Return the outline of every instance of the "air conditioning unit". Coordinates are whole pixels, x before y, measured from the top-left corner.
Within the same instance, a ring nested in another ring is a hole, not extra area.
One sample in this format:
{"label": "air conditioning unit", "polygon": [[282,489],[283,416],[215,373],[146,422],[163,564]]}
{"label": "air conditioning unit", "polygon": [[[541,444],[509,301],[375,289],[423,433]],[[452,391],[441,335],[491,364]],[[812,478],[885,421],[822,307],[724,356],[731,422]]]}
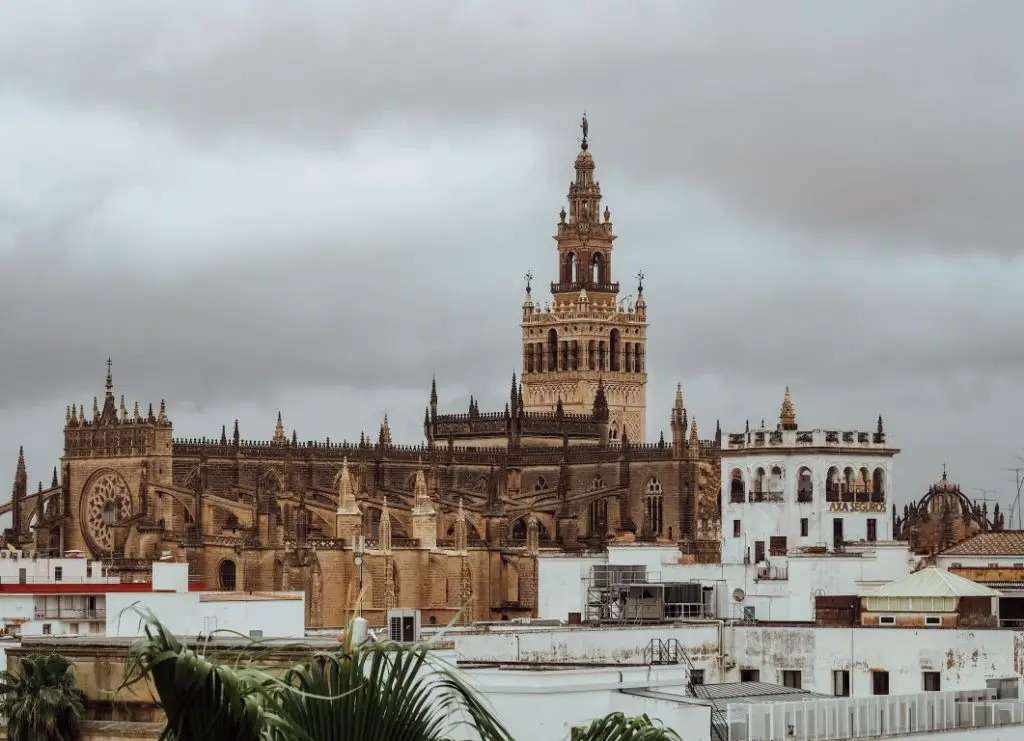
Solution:
{"label": "air conditioning unit", "polygon": [[420,639],[421,613],[419,609],[390,609],[388,613],[388,638],[392,641],[398,643],[417,643]]}
{"label": "air conditioning unit", "polygon": [[8,556],[8,551],[4,550],[0,552],[0,559],[6,559]]}

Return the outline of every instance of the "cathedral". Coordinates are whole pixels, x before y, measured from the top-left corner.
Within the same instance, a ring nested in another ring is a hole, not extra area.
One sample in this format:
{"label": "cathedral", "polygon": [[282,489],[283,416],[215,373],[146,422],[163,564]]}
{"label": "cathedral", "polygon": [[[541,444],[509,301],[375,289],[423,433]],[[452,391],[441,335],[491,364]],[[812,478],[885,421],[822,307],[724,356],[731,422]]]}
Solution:
{"label": "cathedral", "polygon": [[700,440],[696,422],[688,419],[681,388],[669,406],[670,438],[647,443],[647,306],[639,273],[635,302],[621,299],[613,267],[614,232],[609,208],[603,208],[585,120],[566,208],[559,213],[551,301],[534,301],[529,273],[521,315],[522,365],[503,410],[481,411],[473,398],[464,412],[440,411],[435,381],[424,414],[424,441],[415,445],[395,445],[385,416],[376,440],[303,442],[286,434],[280,414],[270,440],[241,440],[238,425],[211,439],[177,439],[164,401],[143,411],[116,393],[109,360],[104,390],[88,412],[83,404],[67,407],[63,455],[48,487],[29,492],[24,455],[19,455],[11,502],[0,508],[14,519],[3,544],[39,555],[99,558],[125,580],[148,578],[151,560],[175,558],[189,562],[191,578],[209,589],[305,591],[308,626],[339,626],[357,609],[374,624],[383,624],[390,608],[420,608],[425,622],[515,619],[537,614],[536,555],[545,551],[601,551],[609,541],[675,543],[683,560],[704,563],[720,561],[720,429],[713,440]]}

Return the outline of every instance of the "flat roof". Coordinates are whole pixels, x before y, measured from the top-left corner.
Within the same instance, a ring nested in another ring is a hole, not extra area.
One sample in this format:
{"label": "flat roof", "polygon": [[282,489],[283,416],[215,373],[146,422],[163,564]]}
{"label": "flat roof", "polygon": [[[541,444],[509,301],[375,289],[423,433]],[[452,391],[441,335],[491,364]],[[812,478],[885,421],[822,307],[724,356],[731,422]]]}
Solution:
{"label": "flat roof", "polygon": [[244,601],[274,601],[281,600],[298,601],[302,600],[302,595],[293,593],[275,592],[202,592],[199,597],[200,602],[221,602]]}
{"label": "flat roof", "polygon": [[805,690],[776,684],[757,681],[750,682],[734,682],[715,684],[707,684],[698,686],[701,697],[719,703],[757,703],[788,702],[831,697],[826,695]]}
{"label": "flat roof", "polygon": [[[300,650],[307,649],[317,650],[339,646],[337,638],[331,637],[281,638],[269,638],[253,639],[225,635],[209,637],[204,637],[176,635],[181,643],[190,647],[200,646],[205,648],[224,649],[246,649],[254,646],[267,647],[275,647]],[[85,647],[127,649],[140,640],[140,636],[130,637],[111,637],[95,635],[65,634],[61,635],[22,636],[20,644],[24,647],[41,646],[64,647]]]}

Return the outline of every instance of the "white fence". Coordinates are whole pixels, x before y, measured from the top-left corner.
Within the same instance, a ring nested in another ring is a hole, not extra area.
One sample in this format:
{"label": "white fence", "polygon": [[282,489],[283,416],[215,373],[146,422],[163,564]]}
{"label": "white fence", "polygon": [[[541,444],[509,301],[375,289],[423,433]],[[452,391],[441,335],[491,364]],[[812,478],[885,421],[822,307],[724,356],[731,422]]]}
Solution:
{"label": "white fence", "polygon": [[729,741],[787,741],[791,739],[810,741],[895,736],[903,734],[1024,724],[1024,703],[1020,700],[994,700],[995,692],[991,690],[973,692],[928,692],[915,694],[853,698],[816,699],[797,702],[757,703],[728,703],[726,716]]}

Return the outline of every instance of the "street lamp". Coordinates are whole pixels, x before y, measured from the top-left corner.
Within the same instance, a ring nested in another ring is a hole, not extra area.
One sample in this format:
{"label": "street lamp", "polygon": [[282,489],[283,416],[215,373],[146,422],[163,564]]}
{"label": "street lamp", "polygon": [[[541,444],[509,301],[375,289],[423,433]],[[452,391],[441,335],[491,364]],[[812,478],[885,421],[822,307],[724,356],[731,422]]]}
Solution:
{"label": "street lamp", "polygon": [[357,568],[358,580],[357,615],[361,616],[361,607],[363,583],[363,568],[365,548],[365,540],[364,535],[357,535],[354,552],[354,563]]}

